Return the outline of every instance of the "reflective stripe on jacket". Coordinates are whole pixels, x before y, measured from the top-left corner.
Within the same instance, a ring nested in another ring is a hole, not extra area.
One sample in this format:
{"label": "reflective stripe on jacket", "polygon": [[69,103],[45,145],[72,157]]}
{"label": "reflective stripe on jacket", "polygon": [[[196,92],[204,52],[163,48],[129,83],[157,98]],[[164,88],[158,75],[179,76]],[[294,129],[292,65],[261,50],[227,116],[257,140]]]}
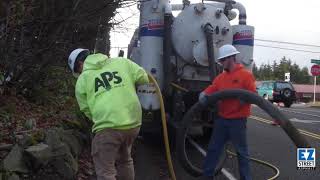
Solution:
{"label": "reflective stripe on jacket", "polygon": [[148,77],[146,72],[139,66],[135,63],[125,58],[109,58],[102,54],[94,54],[88,56],[84,62],[83,70],[77,81],[75,91],[77,100],[81,111],[94,122],[92,130],[93,132],[97,132],[106,128],[119,129],[130,129],[141,125],[142,112],[140,103],[136,91],[135,85],[148,83]]}

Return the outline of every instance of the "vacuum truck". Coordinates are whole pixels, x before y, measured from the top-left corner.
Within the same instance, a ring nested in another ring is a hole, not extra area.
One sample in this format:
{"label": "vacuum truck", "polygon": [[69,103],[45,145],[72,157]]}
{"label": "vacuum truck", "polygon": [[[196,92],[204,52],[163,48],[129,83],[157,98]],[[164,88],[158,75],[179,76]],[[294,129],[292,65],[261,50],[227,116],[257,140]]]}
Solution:
{"label": "vacuum truck", "polygon": [[[140,12],[139,26],[135,31],[128,47],[128,58],[140,65],[148,72],[152,80],[157,82],[136,87],[143,111],[142,133],[159,133],[163,128],[166,135],[166,124],[170,124],[171,145],[176,146],[176,150],[179,161],[188,173],[197,176],[202,174],[201,164],[199,159],[203,159],[204,152],[195,142],[208,142],[217,112],[214,104],[218,101],[229,98],[237,98],[251,104],[255,104],[266,112],[274,119],[281,121],[280,125],[297,147],[310,147],[309,143],[280,111],[269,102],[253,93],[242,90],[232,89],[221,92],[215,93],[208,98],[208,104],[204,105],[198,102],[199,95],[223,69],[216,61],[218,48],[226,44],[231,44],[241,53],[236,56],[237,61],[251,72],[253,64],[254,27],[247,24],[246,20],[247,16],[245,7],[240,3],[233,0],[224,0],[202,1],[194,4],[187,0],[183,0],[181,4],[172,4],[167,0],[150,0],[138,2],[138,8]],[[189,145],[194,146],[202,157],[198,158]],[[221,168],[226,155],[225,151],[217,167]],[[166,150],[167,159],[170,159],[170,151]]]}
{"label": "vacuum truck", "polygon": [[[223,45],[228,44],[233,44],[241,54],[237,54],[237,60],[251,71],[253,62],[254,27],[246,24],[246,8],[240,3],[232,0],[206,1],[193,4],[185,0],[180,4],[172,4],[167,0],[151,0],[149,1],[142,1],[137,5],[140,12],[139,26],[135,31],[128,47],[128,58],[140,65],[156,79],[162,92],[166,109],[166,114],[169,124],[174,125],[182,119],[185,112],[198,100],[198,96],[201,91],[210,84],[217,74],[222,71],[220,65],[216,63],[217,53],[217,49]],[[160,120],[159,110],[160,104],[153,84],[138,86],[137,91],[143,110],[143,120],[142,131],[146,132],[155,132],[159,130]],[[193,128],[203,130],[206,123],[212,121],[212,112],[204,112],[199,118],[204,120]],[[234,20],[238,16],[239,22],[235,25],[231,25],[230,21]]]}

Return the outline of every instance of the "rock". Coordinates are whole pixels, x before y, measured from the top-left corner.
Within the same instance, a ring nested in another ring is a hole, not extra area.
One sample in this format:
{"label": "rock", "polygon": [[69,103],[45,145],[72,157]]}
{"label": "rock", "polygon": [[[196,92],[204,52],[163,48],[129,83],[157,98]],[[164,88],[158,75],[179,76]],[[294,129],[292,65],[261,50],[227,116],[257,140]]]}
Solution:
{"label": "rock", "polygon": [[73,157],[70,152],[62,156],[55,158],[55,160],[51,161],[50,164],[54,167],[56,171],[64,179],[69,180],[75,179],[76,174],[78,170],[78,164],[76,160]]}
{"label": "rock", "polygon": [[55,170],[59,175],[63,177],[62,179],[74,179],[76,174],[78,171],[78,164],[77,159],[73,157],[69,146],[65,143],[61,142],[59,146],[58,144],[52,151],[54,158],[49,162],[50,166],[53,166]]}
{"label": "rock", "polygon": [[33,140],[31,136],[26,134],[24,135],[16,135],[16,137],[17,143],[20,147],[25,148],[32,145],[33,144]]}
{"label": "rock", "polygon": [[[32,178],[37,178],[49,180],[52,179],[58,179],[71,180],[75,179],[79,169],[78,158],[82,150],[84,143],[84,139],[82,134],[76,130],[71,129],[69,130],[64,130],[61,128],[51,128],[42,133],[41,140],[44,142],[34,145],[37,141],[34,140],[34,136],[25,135],[17,136],[18,142],[12,149],[10,152],[1,163],[3,168],[0,167],[1,172],[5,173],[10,172],[12,180],[26,179],[24,177],[15,175],[15,173],[21,175],[32,175]],[[0,180],[1,180],[2,176],[0,173]]]}
{"label": "rock", "polygon": [[75,158],[78,158],[79,154],[80,154],[82,149],[82,145],[80,141],[81,140],[80,137],[77,137],[76,131],[72,130],[67,130],[62,133],[64,134],[61,134],[61,140],[69,146],[70,150],[70,151]]}
{"label": "rock", "polygon": [[36,170],[40,168],[41,166],[45,166],[53,157],[51,150],[48,145],[41,143],[38,144],[33,146],[28,147],[25,151],[27,162],[25,163],[29,163],[34,170]]}
{"label": "rock", "polygon": [[50,129],[46,132],[45,137],[45,141],[44,139],[45,144],[49,145],[52,149],[56,149],[54,148],[60,146],[61,142],[60,134],[61,134],[63,130],[62,129],[54,128],[52,129]]}
{"label": "rock", "polygon": [[56,128],[57,129],[52,129],[47,132],[46,134],[45,143],[52,147],[52,148],[54,152],[57,147],[60,148],[61,144],[61,143],[65,143],[74,157],[77,158],[80,153],[82,149],[83,148],[81,148],[83,144],[81,143],[82,138],[80,136],[76,131],[72,130],[64,130]]}
{"label": "rock", "polygon": [[5,171],[14,172],[24,173],[28,173],[29,171],[28,167],[27,166],[23,160],[23,148],[17,145],[15,145],[7,156],[4,158],[3,163],[3,167]]}

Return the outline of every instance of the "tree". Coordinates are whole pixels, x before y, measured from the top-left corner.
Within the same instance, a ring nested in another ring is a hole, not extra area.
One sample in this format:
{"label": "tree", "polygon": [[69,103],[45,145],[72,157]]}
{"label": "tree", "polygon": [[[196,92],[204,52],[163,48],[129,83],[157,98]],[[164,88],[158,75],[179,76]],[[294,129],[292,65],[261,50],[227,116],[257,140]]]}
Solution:
{"label": "tree", "polygon": [[256,79],[259,79],[260,78],[259,74],[259,70],[255,63],[253,63],[252,71],[254,76],[255,76]]}
{"label": "tree", "polygon": [[302,82],[300,81],[304,78],[301,75],[301,71],[299,67],[295,62],[292,66],[289,66],[290,77],[290,81],[294,82],[292,83],[300,82]]}
{"label": "tree", "polygon": [[272,68],[270,64],[262,64],[259,71],[259,76],[261,79],[262,80],[272,80],[273,78],[273,72]]}
{"label": "tree", "polygon": [[255,75],[257,80],[284,80],[284,74],[288,72],[290,72],[290,81],[297,84],[311,84],[312,82],[311,76],[309,75],[307,67],[303,67],[301,70],[300,68],[296,63],[292,63],[291,59],[286,59],[288,58],[284,57],[280,59],[280,63],[278,64],[276,60],[274,60],[272,66],[269,64],[262,64],[259,68],[255,66],[253,66],[253,72]]}
{"label": "tree", "polygon": [[309,71],[307,67],[303,67],[300,73],[300,75],[302,78],[300,82],[298,83],[305,84],[311,84],[313,83],[313,79],[312,76],[309,75]]}
{"label": "tree", "polygon": [[46,73],[48,67],[55,66],[66,67],[66,57],[71,50],[75,48],[82,47],[94,49],[99,26],[104,32],[100,33],[105,37],[104,41],[107,46],[107,52],[110,48],[109,33],[107,32],[113,24],[108,23],[115,14],[115,9],[134,1],[112,0],[95,0],[94,2],[90,0],[35,0],[31,1],[25,0],[17,0],[13,1],[5,0],[1,0],[0,5],[0,73],[4,73],[5,78],[9,78],[12,80],[4,85],[14,87],[19,92],[30,92],[36,87],[41,85],[42,79]]}
{"label": "tree", "polygon": [[281,74],[278,63],[277,63],[275,59],[273,62],[272,68],[273,72],[275,78],[278,79],[281,77]]}

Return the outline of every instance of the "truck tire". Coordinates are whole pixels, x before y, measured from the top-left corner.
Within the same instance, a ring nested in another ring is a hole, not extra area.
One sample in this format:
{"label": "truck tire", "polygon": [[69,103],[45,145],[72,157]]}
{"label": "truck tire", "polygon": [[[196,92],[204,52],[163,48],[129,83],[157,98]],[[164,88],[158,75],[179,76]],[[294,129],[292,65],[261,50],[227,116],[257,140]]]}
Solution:
{"label": "truck tire", "polygon": [[285,89],[281,91],[282,96],[286,99],[289,99],[292,95],[292,90],[288,88],[285,88]]}
{"label": "truck tire", "polygon": [[288,101],[284,102],[285,107],[290,108],[293,103],[291,101]]}

